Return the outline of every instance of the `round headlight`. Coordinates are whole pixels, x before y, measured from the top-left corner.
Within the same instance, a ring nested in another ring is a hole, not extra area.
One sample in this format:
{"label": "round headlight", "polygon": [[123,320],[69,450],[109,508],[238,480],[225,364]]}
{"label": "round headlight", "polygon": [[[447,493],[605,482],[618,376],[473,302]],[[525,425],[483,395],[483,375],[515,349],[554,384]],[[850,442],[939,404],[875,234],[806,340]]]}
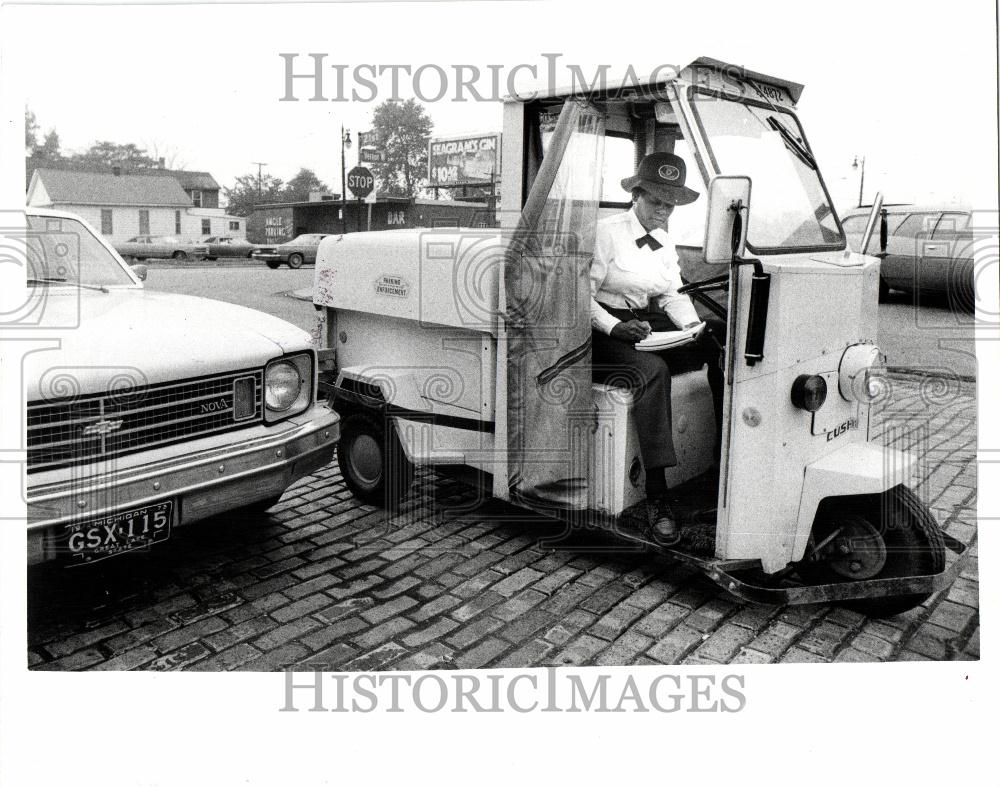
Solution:
{"label": "round headlight", "polygon": [[302,382],[297,368],[289,362],[278,362],[270,365],[267,369],[265,381],[265,401],[268,408],[272,410],[281,411],[287,410],[296,400],[301,392]]}
{"label": "round headlight", "polygon": [[884,368],[883,357],[878,347],[871,344],[858,344],[847,347],[840,361],[838,387],[841,395],[846,401],[869,402],[878,397],[884,385]]}
{"label": "round headlight", "polygon": [[827,395],[827,385],[825,379],[819,375],[803,375],[798,376],[793,383],[791,394],[791,400],[794,406],[810,412],[816,412],[822,407]]}

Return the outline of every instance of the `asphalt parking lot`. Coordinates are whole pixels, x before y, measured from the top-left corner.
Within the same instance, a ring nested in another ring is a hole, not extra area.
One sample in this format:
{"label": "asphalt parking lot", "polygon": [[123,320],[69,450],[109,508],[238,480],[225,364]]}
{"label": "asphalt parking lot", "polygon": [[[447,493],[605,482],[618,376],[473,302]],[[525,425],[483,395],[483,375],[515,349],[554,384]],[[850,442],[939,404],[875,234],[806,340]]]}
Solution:
{"label": "asphalt parking lot", "polygon": [[972,559],[954,585],[908,613],[880,621],[826,604],[780,608],[738,601],[689,567],[583,534],[559,542],[561,527],[492,501],[478,501],[468,488],[432,473],[421,473],[401,512],[396,517],[353,501],[335,463],[296,484],[268,514],[251,520],[234,514],[177,531],[168,542],[147,554],[113,559],[87,569],[68,570],[48,565],[29,570],[29,667],[42,670],[275,670],[292,666],[336,670],[390,670],[557,665],[736,664],[740,663],[974,659],[979,658],[979,590],[976,554],[976,411],[973,384],[932,377],[896,376],[882,419],[882,441],[919,450],[923,458],[917,491],[949,533],[972,545]]}

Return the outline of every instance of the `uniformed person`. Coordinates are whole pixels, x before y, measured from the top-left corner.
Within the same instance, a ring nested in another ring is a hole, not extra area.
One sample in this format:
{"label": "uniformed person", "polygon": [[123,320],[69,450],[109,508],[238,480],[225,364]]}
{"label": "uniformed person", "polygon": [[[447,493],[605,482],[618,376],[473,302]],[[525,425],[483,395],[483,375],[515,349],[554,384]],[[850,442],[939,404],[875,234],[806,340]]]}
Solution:
{"label": "uniformed person", "polygon": [[696,201],[698,193],[685,186],[686,170],[684,159],[669,153],[653,153],[643,158],[635,175],[621,181],[623,189],[632,193],[632,209],[599,222],[596,233],[594,258],[590,269],[594,378],[631,389],[634,396],[633,411],[646,478],[647,509],[651,534],[661,543],[672,544],[680,538],[671,508],[663,469],[678,464],[672,438],[671,397],[671,367],[699,368],[705,362],[716,408],[717,444],[723,385],[717,344],[702,333],[694,344],[660,352],[637,351],[634,345],[652,332],[690,328],[702,322],[688,296],[676,292],[682,284],[677,254],[667,231],[667,222],[675,207]]}

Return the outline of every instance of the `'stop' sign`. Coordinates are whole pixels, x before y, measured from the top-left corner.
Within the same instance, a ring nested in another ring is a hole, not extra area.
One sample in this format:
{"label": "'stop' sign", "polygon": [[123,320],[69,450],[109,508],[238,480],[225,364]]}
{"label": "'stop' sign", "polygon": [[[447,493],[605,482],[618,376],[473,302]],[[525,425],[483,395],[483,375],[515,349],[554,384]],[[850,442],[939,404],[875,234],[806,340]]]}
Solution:
{"label": "'stop' sign", "polygon": [[357,199],[363,199],[371,193],[374,187],[374,177],[370,170],[364,167],[358,166],[350,170],[347,174],[347,187]]}
{"label": "'stop' sign", "polygon": [[500,133],[493,133],[447,139],[433,139],[429,142],[428,175],[430,186],[457,186],[469,184],[485,184],[499,177],[499,167]]}

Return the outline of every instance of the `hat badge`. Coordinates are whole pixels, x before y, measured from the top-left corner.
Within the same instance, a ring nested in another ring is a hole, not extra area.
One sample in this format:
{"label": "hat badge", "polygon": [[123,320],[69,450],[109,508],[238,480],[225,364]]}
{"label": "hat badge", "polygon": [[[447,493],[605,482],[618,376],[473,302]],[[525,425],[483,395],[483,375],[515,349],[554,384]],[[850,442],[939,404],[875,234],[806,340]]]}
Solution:
{"label": "hat badge", "polygon": [[680,173],[678,168],[671,165],[665,164],[658,168],[658,174],[662,179],[670,181],[678,180],[677,179]]}

